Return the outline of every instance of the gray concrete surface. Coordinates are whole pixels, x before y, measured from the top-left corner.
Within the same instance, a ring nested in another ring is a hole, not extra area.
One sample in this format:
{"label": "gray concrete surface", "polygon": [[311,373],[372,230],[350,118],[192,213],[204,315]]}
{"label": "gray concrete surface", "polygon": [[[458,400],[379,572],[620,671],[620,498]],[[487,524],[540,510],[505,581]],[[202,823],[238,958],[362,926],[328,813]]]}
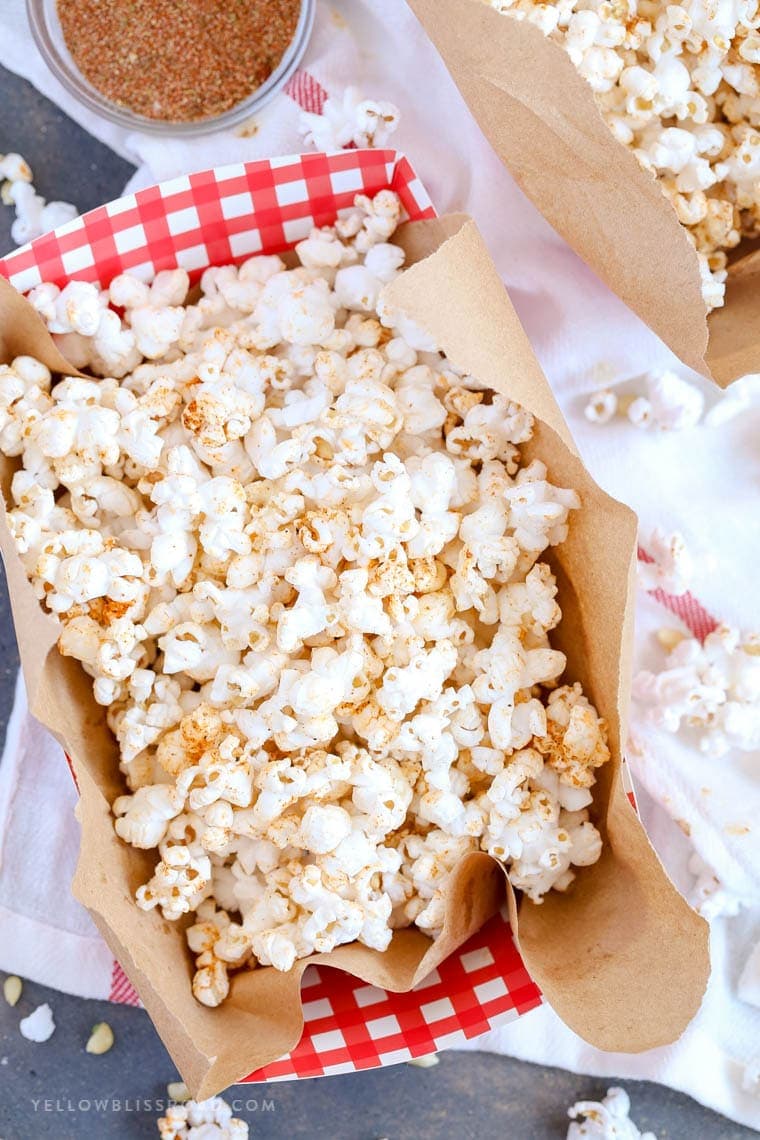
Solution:
{"label": "gray concrete surface", "polygon": [[[566,1107],[578,1098],[599,1098],[611,1082],[482,1054],[448,1054],[434,1070],[407,1066],[325,1079],[232,1089],[228,1098],[237,1102],[254,1138],[322,1140],[483,1140],[561,1140],[566,1133]],[[166,1082],[177,1078],[171,1061],[143,1011],[73,998],[27,982],[20,1004],[13,1010],[0,999],[0,1137],[4,1140],[113,1140],[156,1136],[157,1101],[166,1096]],[[0,152],[19,149],[33,166],[37,187],[45,196],[68,199],[84,210],[118,195],[131,170],[128,165],[92,139],[23,82],[0,68]],[[756,1134],[705,1110],[687,1097],[649,1083],[626,1081],[639,1127],[653,1130],[661,1140],[747,1140]],[[4,737],[18,659],[3,577],[0,587],[0,734]],[[27,1043],[18,1032],[18,1021],[43,1000],[50,1002],[58,1028],[46,1044]],[[83,1050],[93,1023],[106,1019],[114,1029],[116,1042],[110,1054],[92,1057]],[[0,207],[0,253],[9,248],[10,211]]]}

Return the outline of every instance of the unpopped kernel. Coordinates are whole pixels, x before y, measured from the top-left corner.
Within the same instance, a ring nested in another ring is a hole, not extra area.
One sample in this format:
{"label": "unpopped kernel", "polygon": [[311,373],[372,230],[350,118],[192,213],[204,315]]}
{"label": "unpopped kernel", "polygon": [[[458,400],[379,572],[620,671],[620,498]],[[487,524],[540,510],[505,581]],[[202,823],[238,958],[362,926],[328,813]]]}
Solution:
{"label": "unpopped kernel", "polygon": [[[102,378],[53,381],[46,367],[25,356],[0,369],[0,448],[22,462],[12,480],[9,526],[40,601],[61,620],[60,651],[83,663],[118,741],[127,792],[113,802],[116,832],[127,844],[159,851],[153,875],[137,891],[137,903],[172,920],[194,914],[186,936],[196,960],[194,996],[209,1007],[225,1000],[231,971],[257,963],[288,971],[296,959],[355,940],[382,952],[396,929],[414,924],[435,938],[444,926],[447,880],[462,855],[483,849],[507,866],[514,884],[535,900],[572,882],[575,868],[598,860],[602,841],[588,814],[596,768],[608,759],[604,725],[578,684],[559,684],[567,661],[549,640],[561,617],[554,576],[541,554],[564,539],[579,495],[552,483],[544,463],[520,455],[534,428],[529,413],[453,367],[407,318],[388,312],[381,289],[399,273],[404,253],[389,242],[402,213],[397,195],[383,190],[299,243],[297,269],[272,255],[205,271],[198,301],[187,305],[188,277],[180,270],[159,274],[150,286],[122,275],[105,291],[80,283],[34,290],[31,298],[59,342],[75,344],[81,364]],[[105,319],[113,356],[103,346]]]}

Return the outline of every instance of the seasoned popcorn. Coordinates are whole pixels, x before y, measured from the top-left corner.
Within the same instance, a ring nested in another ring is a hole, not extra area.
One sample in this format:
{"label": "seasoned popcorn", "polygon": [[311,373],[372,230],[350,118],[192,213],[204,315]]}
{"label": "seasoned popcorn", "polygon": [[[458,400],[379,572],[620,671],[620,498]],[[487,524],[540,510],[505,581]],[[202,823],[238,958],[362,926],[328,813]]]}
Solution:
{"label": "seasoned popcorn", "polygon": [[[178,269],[147,285],[122,274],[106,293],[75,282],[60,292],[41,285],[31,298],[60,342],[75,335],[81,356],[100,379],[53,379],[43,365],[22,356],[0,371],[0,446],[22,462],[12,481],[9,525],[40,601],[61,620],[60,650],[82,662],[117,739],[128,792],[113,802],[116,832],[126,843],[158,851],[154,873],[137,891],[137,903],[172,920],[194,914],[186,936],[197,963],[192,992],[206,1006],[225,1000],[233,970],[259,963],[287,971],[297,959],[356,940],[382,952],[397,929],[414,923],[435,938],[442,931],[448,878],[462,855],[484,849],[509,868],[513,883],[536,902],[600,856],[601,839],[588,817],[596,769],[608,759],[604,725],[578,685],[560,684],[566,661],[548,639],[561,618],[554,576],[540,555],[564,539],[579,496],[551,483],[544,463],[520,458],[534,425],[530,414],[457,370],[406,320],[389,314],[380,291],[399,272],[404,254],[388,242],[402,213],[397,195],[385,190],[298,244],[299,268],[270,256],[205,272],[196,304],[184,304],[188,278]],[[113,379],[97,341],[107,316],[130,369]]]}
{"label": "seasoned popcorn", "polygon": [[592,89],[602,115],[618,141],[632,149],[642,167],[656,177],[698,253],[703,296],[709,310],[724,304],[727,253],[745,237],[756,237],[760,231],[760,85],[757,65],[760,61],[760,11],[757,0],[684,0],[680,5],[651,0],[489,0],[494,9],[518,19],[526,19],[562,46]]}

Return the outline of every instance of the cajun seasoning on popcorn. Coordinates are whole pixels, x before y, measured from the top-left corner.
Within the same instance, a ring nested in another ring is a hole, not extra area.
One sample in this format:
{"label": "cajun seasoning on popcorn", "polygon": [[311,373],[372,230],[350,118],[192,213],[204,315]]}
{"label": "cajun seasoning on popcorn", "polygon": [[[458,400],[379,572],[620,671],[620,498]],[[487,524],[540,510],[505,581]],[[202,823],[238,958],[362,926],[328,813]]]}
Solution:
{"label": "cajun seasoning on popcorn", "polygon": [[64,39],[74,61],[86,80],[115,104],[151,119],[173,121],[205,120],[227,111],[257,90],[276,69],[295,34],[301,7],[300,0],[149,0],[135,0],[127,5],[119,0],[58,0],[57,8]]}
{"label": "cajun seasoning on popcorn", "polygon": [[103,378],[66,377],[54,385],[47,367],[25,355],[0,370],[0,450],[23,461],[12,479],[8,524],[38,597],[61,622],[59,649],[82,662],[117,739],[128,792],[112,803],[118,837],[137,848],[158,850],[153,875],[136,890],[137,905],[171,921],[195,914],[185,934],[197,962],[192,993],[208,1007],[225,1000],[233,971],[258,964],[288,971],[298,959],[354,942],[383,952],[397,929],[414,925],[435,939],[443,932],[449,878],[462,855],[484,850],[510,869],[511,883],[537,902],[600,857],[602,839],[588,815],[597,768],[609,759],[604,723],[577,684],[559,684],[567,661],[549,639],[561,618],[554,575],[541,553],[563,541],[581,501],[575,490],[551,483],[544,463],[521,454],[535,427],[531,414],[456,367],[382,293],[399,276],[405,252],[389,242],[402,216],[400,197],[387,189],[296,244],[297,269],[270,255],[204,271],[197,303],[188,303],[189,275],[181,268],[159,272],[150,286],[127,273],[113,278],[107,293],[91,283],[39,284],[28,295],[69,360]]}

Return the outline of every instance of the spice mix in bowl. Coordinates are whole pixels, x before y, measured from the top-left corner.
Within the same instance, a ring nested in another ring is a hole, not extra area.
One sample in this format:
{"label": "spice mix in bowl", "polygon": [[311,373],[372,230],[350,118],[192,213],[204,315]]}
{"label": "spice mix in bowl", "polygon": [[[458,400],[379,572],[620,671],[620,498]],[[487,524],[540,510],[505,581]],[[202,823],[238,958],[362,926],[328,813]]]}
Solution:
{"label": "spice mix in bowl", "polygon": [[112,0],[27,0],[30,23],[41,52],[56,75],[87,107],[125,126],[146,130],[197,133],[234,124],[257,110],[285,84],[303,55],[313,22],[313,0],[197,0],[136,0],[128,5]]}

